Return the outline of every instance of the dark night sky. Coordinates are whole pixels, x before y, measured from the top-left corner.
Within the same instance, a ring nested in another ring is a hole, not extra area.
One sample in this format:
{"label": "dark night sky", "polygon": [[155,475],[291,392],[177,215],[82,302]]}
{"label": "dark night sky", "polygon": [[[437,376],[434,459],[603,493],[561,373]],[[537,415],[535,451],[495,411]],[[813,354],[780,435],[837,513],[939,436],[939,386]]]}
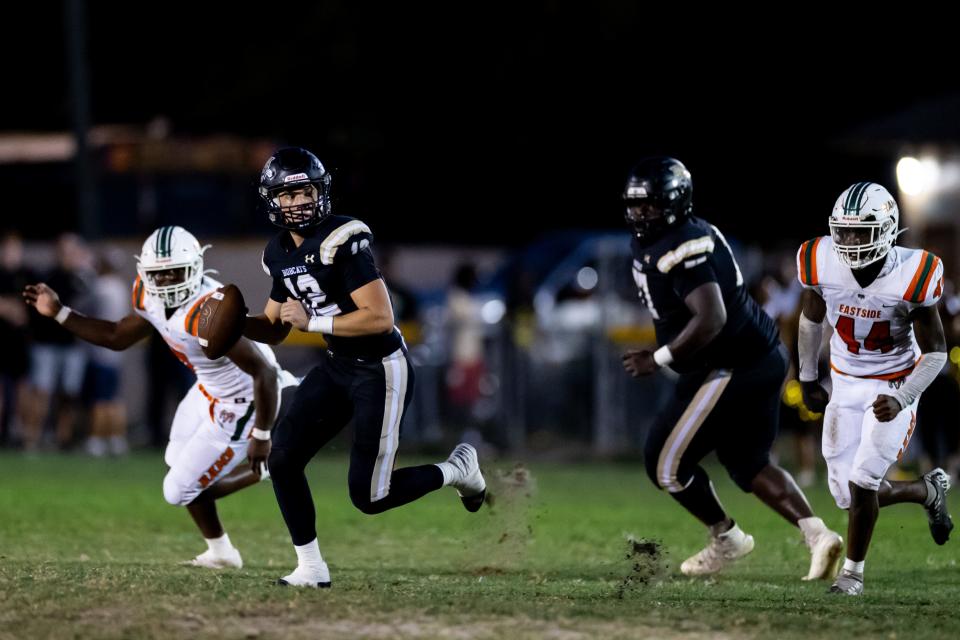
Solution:
{"label": "dark night sky", "polygon": [[[866,178],[891,183],[890,165],[885,158],[851,153],[837,142],[867,121],[958,91],[958,81],[949,40],[941,42],[928,24],[913,44],[891,28],[812,16],[749,15],[767,27],[711,28],[708,15],[695,30],[687,4],[656,13],[640,3],[581,3],[572,9],[555,2],[525,3],[523,9],[442,11],[401,7],[384,10],[368,3],[339,1],[322,3],[160,3],[92,3],[87,16],[93,123],[142,123],[163,113],[180,133],[235,132],[309,146],[333,169],[340,211],[366,218],[393,241],[519,244],[548,229],[567,226],[614,227],[621,221],[618,197],[624,173],[636,158],[662,152],[682,158],[693,171],[698,212],[750,240],[768,240],[771,221],[785,233],[803,238],[820,228],[836,195],[851,182]],[[6,87],[0,130],[62,130],[70,127],[62,3],[12,9],[3,46]],[[746,16],[725,15],[725,22],[746,24]]]}

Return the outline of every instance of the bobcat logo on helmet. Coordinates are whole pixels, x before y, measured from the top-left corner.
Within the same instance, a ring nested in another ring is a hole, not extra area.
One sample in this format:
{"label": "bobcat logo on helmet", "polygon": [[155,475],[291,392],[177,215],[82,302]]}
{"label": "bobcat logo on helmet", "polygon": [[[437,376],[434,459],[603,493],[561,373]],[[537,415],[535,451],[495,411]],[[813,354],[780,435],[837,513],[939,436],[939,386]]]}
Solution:
{"label": "bobcat logo on helmet", "polygon": [[137,270],[147,293],[162,300],[166,308],[177,308],[193,297],[200,288],[204,272],[203,263],[203,254],[211,245],[201,246],[193,235],[180,226],[165,226],[154,231],[144,242],[141,253],[137,258]]}
{"label": "bobcat logo on helmet", "polygon": [[895,243],[897,237],[905,230],[899,230],[899,213],[895,199],[883,186],[870,182],[858,182],[844,191],[836,201],[829,219],[829,225],[835,253],[840,261],[853,269],[861,269],[885,257]]}

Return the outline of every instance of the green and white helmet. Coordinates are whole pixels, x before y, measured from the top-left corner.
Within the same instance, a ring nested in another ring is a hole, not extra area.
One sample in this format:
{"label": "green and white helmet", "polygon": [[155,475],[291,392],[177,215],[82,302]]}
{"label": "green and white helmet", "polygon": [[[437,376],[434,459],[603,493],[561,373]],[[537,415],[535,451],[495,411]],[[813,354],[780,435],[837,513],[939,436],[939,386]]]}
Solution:
{"label": "green and white helmet", "polygon": [[829,224],[834,250],[840,261],[853,269],[860,269],[885,257],[893,246],[899,233],[899,212],[897,204],[892,195],[881,185],[870,182],[858,182],[845,190],[836,201],[829,219]]}
{"label": "green and white helmet", "polygon": [[[211,245],[201,246],[193,235],[180,226],[164,226],[154,231],[143,244],[141,253],[137,258],[137,270],[148,294],[158,297],[163,301],[166,308],[177,308],[195,295],[200,288],[204,272],[203,265],[203,254]],[[171,284],[157,284],[157,273],[181,269],[183,274]]]}

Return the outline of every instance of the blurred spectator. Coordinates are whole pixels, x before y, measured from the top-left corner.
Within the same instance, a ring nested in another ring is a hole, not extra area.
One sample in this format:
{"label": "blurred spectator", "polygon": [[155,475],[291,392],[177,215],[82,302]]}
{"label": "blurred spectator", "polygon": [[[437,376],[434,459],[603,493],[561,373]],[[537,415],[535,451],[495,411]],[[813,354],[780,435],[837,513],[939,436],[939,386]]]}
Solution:
{"label": "blurred spectator", "polygon": [[[22,403],[22,421],[24,432],[24,445],[29,451],[39,447],[48,419],[54,421],[56,444],[61,448],[67,448],[72,443],[74,428],[78,415],[80,394],[84,380],[87,358],[85,349],[75,341],[74,337],[53,320],[42,316],[30,310],[30,324],[33,343],[30,348],[30,385]],[[92,255],[78,236],[67,233],[58,238],[56,246],[56,266],[42,280],[56,290],[64,304],[82,311],[91,307]]]}
{"label": "blurred spectator", "polygon": [[[943,369],[921,396],[917,412],[917,430],[920,441],[932,468],[940,467],[950,472],[957,462],[957,456],[960,443],[960,387],[955,376],[956,366],[948,360]],[[960,299],[952,282],[946,281],[942,301],[938,306],[949,351],[957,346],[960,338]]]}
{"label": "blurred spectator", "polygon": [[[794,247],[773,251],[768,257],[774,266],[761,279],[752,292],[767,314],[777,322],[781,340],[790,355],[790,365],[787,376],[788,387],[797,377],[797,332],[801,307],[800,302],[802,287],[797,278]],[[780,429],[782,433],[791,433],[796,470],[795,478],[799,486],[805,488],[810,486],[816,481],[817,441],[817,420],[809,419],[813,416],[801,406],[790,406],[783,400],[780,406]]]}
{"label": "blurred spectator", "polygon": [[447,299],[447,315],[450,334],[450,361],[446,376],[447,399],[453,418],[460,426],[471,427],[477,425],[474,409],[482,394],[482,387],[486,373],[483,349],[483,326],[479,302],[472,293],[478,282],[476,267],[470,263],[463,263],[456,269]]}
{"label": "blurred spectator", "polygon": [[[84,395],[91,403],[90,435],[86,445],[87,452],[97,458],[107,454],[122,455],[128,452],[126,407],[119,395],[120,373],[123,357],[121,352],[84,343],[89,355],[86,389]],[[119,320],[130,312],[130,284],[117,273],[122,269],[124,254],[118,250],[107,250],[99,256],[98,274],[93,287],[93,296],[98,316],[107,320]]]}
{"label": "blurred spectator", "polygon": [[[377,256],[377,262],[380,270],[388,287],[395,318],[397,323],[415,322],[419,320],[419,306],[416,295],[410,289],[403,285],[400,279],[394,276],[393,263],[394,254],[392,250],[381,248]],[[404,330],[405,336],[408,331]]]}
{"label": "blurred spectator", "polygon": [[0,237],[0,348],[4,356],[0,359],[0,447],[16,444],[11,419],[16,412],[16,400],[19,388],[28,369],[27,330],[28,312],[20,293],[32,278],[22,265],[23,247],[21,238],[15,233],[9,232]]}

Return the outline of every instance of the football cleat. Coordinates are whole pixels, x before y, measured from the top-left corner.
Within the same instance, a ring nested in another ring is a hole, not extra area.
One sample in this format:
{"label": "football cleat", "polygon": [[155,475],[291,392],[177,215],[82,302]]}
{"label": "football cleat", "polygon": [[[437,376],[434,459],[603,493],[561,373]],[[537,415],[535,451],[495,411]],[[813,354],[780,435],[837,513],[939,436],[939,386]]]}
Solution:
{"label": "football cleat", "polygon": [[863,574],[844,569],[840,573],[828,591],[830,593],[842,594],[852,596],[858,596],[863,594]]}
{"label": "football cleat", "polygon": [[930,532],[936,544],[941,545],[946,543],[954,526],[947,507],[946,494],[950,487],[950,476],[940,467],[929,472],[923,476],[924,481],[935,490],[935,496],[930,504],[924,504],[928,517]]}
{"label": "football cleat", "polygon": [[215,569],[233,568],[238,569],[242,568],[243,562],[239,551],[235,548],[231,548],[226,554],[216,554],[209,549],[191,560],[183,564],[202,568]]}
{"label": "football cleat", "polygon": [[475,448],[468,444],[463,443],[456,446],[446,461],[457,470],[458,476],[451,484],[457,491],[465,508],[470,512],[477,512],[484,503],[486,492],[486,484],[479,466],[478,456]]}
{"label": "football cleat", "polygon": [[821,579],[831,579],[836,576],[840,566],[843,548],[843,540],[841,536],[832,530],[824,529],[810,547],[811,558],[810,567],[807,575],[801,579],[807,581]]}
{"label": "football cleat", "polygon": [[717,573],[739,559],[750,553],[754,547],[754,540],[752,536],[744,532],[735,524],[730,530],[715,537],[711,537],[707,547],[683,562],[681,566],[681,572],[688,576],[699,576]]}
{"label": "football cleat", "polygon": [[328,567],[324,561],[318,568],[307,568],[299,565],[292,573],[277,580],[277,586],[288,586],[314,588],[331,588],[331,582]]}

